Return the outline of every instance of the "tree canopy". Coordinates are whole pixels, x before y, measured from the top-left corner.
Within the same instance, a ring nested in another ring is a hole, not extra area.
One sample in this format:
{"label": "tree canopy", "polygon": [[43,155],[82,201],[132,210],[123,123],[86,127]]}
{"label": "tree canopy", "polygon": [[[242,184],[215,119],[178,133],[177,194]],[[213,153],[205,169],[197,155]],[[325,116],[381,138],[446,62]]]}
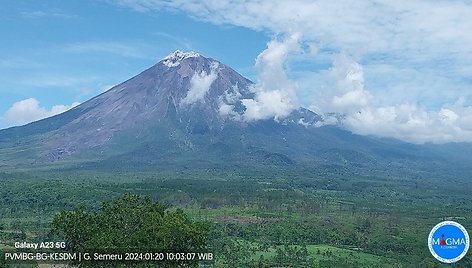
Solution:
{"label": "tree canopy", "polygon": [[[106,252],[110,253],[139,252],[148,253],[152,252],[167,253],[193,253],[206,251],[208,229],[205,224],[193,221],[181,210],[166,210],[166,207],[148,197],[141,197],[137,195],[126,194],[119,199],[109,202],[104,202],[99,210],[94,212],[87,211],[83,208],[79,208],[72,211],[63,211],[54,217],[53,224],[53,233],[62,236],[68,243],[68,249],[77,252]],[[159,265],[167,264],[173,266],[183,265],[188,266],[195,266],[197,262],[163,262]]]}

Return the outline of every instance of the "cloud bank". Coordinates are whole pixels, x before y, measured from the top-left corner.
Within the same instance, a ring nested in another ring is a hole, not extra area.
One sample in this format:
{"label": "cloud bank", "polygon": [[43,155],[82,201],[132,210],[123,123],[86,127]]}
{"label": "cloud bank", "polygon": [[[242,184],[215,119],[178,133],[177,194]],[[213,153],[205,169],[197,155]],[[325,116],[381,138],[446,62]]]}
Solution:
{"label": "cloud bank", "polygon": [[467,142],[472,141],[472,107],[464,105],[465,101],[463,97],[453,104],[445,104],[437,110],[428,110],[415,104],[377,105],[373,103],[374,98],[369,91],[365,89],[363,68],[358,63],[344,55],[337,55],[328,76],[336,83],[336,89],[325,95],[326,100],[318,106],[310,107],[316,111],[332,111],[342,115],[341,117],[329,116],[325,119],[327,124],[341,124],[355,133],[366,135],[375,135],[385,137],[392,137],[414,143],[433,142],[437,143],[456,142]]}
{"label": "cloud bank", "polygon": [[[141,12],[166,11],[183,12],[196,19],[219,25],[229,24],[266,32],[275,37],[257,59],[256,64],[260,74],[255,90],[257,99],[244,101],[247,109],[246,120],[253,120],[284,115],[297,103],[297,98],[292,95],[295,90],[301,104],[311,107],[326,116],[333,112],[341,114],[344,119],[336,121],[355,133],[397,138],[416,143],[462,141],[472,142],[470,127],[472,87],[472,36],[469,31],[472,27],[472,2],[465,0],[446,1],[408,0],[390,1],[363,1],[347,0],[341,1],[319,0],[269,1],[254,0],[222,1],[171,0],[167,1],[149,0],[116,0],[117,5],[126,6]],[[278,57],[285,62],[275,61],[282,69],[270,64],[271,60],[270,54],[279,55],[276,48],[287,41],[277,41],[281,37],[291,37],[295,32],[299,35],[286,57]],[[281,76],[283,81],[298,81],[281,86],[265,82],[278,81]],[[297,66],[316,66],[309,69]],[[269,64],[259,64],[262,60]]]}
{"label": "cloud bank", "polygon": [[393,106],[377,107],[367,107],[354,114],[349,114],[343,121],[344,124],[355,132],[361,134],[376,134],[380,136],[393,137],[414,143],[433,142],[437,143],[456,142],[468,142],[472,141],[472,107],[465,107],[459,103],[446,106],[437,111],[429,111],[422,109],[415,105],[405,104]]}
{"label": "cloud bank", "polygon": [[39,101],[33,98],[22,100],[15,103],[5,112],[4,117],[7,122],[12,126],[23,125],[35,121],[56,115],[64,112],[80,104],[81,103],[75,102],[70,105],[55,105],[50,109],[45,108],[40,106]]}

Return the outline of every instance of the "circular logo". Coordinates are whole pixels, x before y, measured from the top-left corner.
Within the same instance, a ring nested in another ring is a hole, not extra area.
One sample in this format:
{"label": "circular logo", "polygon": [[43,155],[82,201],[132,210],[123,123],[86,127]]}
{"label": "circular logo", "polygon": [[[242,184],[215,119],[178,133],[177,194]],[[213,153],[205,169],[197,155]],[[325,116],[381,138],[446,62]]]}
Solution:
{"label": "circular logo", "polygon": [[429,249],[432,255],[438,260],[444,263],[453,263],[457,262],[463,258],[467,254],[469,247],[469,236],[465,228],[461,225],[453,221],[444,221],[434,226],[429,235],[428,239],[428,243]]}

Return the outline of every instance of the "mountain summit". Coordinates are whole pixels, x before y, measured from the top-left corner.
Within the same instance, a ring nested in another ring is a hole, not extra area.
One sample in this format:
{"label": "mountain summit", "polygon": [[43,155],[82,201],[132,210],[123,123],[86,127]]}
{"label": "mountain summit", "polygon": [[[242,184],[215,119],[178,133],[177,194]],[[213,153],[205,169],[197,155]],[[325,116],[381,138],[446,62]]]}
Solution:
{"label": "mountain summit", "polygon": [[200,54],[193,51],[187,52],[183,52],[179,50],[176,50],[176,51],[170,54],[162,60],[162,63],[168,67],[174,67],[179,66],[181,61],[188,58],[196,57],[200,57]]}
{"label": "mountain summit", "polygon": [[[176,51],[165,58],[155,65],[125,82],[114,87],[105,93],[75,108],[80,111],[80,117],[68,123],[66,127],[70,129],[77,129],[80,135],[88,140],[88,134],[94,133],[94,142],[91,146],[101,145],[124,130],[139,129],[156,126],[163,122],[182,124],[190,131],[195,127],[204,127],[210,129],[220,127],[223,119],[219,114],[219,106],[226,100],[222,96],[229,94],[248,95],[251,82],[227,66],[215,60],[201,56],[197,53]],[[83,133],[84,127],[90,128],[89,133]],[[97,135],[101,137],[97,140]]]}
{"label": "mountain summit", "polygon": [[[253,83],[226,65],[216,60],[202,56],[195,52],[184,52],[177,50],[143,72],[100,95],[62,114],[23,126],[0,131],[0,146],[5,147],[14,142],[21,147],[27,143],[41,144],[40,148],[24,148],[31,153],[31,163],[43,163],[58,161],[81,155],[94,158],[108,157],[112,147],[131,149],[145,141],[154,142],[166,140],[166,145],[173,144],[184,151],[192,150],[196,148],[192,140],[195,135],[205,135],[212,139],[221,134],[225,127],[230,126],[242,129],[248,126],[242,122],[227,122],[233,117],[244,112],[244,107],[240,100],[254,98],[251,88]],[[226,108],[231,105],[231,112]],[[317,116],[312,114],[312,119]]]}
{"label": "mountain summit", "polygon": [[62,114],[22,126],[0,131],[0,166],[42,166],[54,163],[97,163],[101,166],[137,166],[144,165],[160,168],[170,167],[174,165],[199,166],[296,165],[318,166],[323,165],[347,165],[372,168],[394,163],[404,163],[407,159],[416,165],[424,155],[436,163],[441,163],[445,151],[403,143],[398,141],[359,136],[334,126],[315,127],[322,117],[304,108],[295,110],[285,118],[281,118],[246,122],[242,120],[245,109],[242,100],[255,99],[253,83],[228,66],[214,59],[205,57],[195,52],[184,52],[177,50],[143,72],[100,95]]}

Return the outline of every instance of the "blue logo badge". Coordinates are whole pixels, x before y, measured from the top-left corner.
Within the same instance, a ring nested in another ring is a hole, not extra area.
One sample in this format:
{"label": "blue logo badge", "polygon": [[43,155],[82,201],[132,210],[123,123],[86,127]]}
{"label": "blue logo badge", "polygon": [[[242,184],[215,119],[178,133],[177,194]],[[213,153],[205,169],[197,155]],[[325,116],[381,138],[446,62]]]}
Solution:
{"label": "blue logo badge", "polygon": [[432,255],[438,260],[444,263],[453,263],[457,262],[463,258],[467,254],[469,247],[469,236],[465,228],[461,225],[453,221],[444,221],[434,226],[429,235],[428,239],[428,243],[429,249]]}

